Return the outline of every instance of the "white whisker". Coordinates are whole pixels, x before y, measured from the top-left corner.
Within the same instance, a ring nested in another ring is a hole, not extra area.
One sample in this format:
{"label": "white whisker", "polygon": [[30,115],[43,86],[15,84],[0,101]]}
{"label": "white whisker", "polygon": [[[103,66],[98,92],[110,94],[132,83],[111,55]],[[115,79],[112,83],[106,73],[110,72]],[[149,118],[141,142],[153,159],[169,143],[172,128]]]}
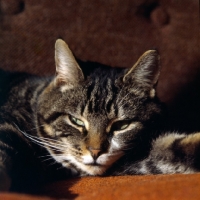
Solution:
{"label": "white whisker", "polygon": [[51,142],[54,141],[50,139],[50,141],[47,140],[49,139],[46,139],[30,135],[26,133],[19,129],[19,127],[15,124],[17,128],[24,136],[28,138],[35,143],[43,147],[45,146],[43,145],[45,145],[54,149],[55,150],[65,150],[66,146],[65,145],[57,144],[55,143],[58,141]]}

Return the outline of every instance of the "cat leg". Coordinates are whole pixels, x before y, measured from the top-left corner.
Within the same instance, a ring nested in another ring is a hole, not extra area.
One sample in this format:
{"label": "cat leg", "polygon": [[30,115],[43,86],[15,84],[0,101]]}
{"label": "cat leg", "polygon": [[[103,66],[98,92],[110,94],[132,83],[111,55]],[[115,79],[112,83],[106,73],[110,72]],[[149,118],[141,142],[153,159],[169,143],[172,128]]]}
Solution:
{"label": "cat leg", "polygon": [[179,159],[189,167],[193,167],[194,169],[195,170],[200,172],[200,132],[196,132],[198,133],[191,134],[186,136],[185,137],[174,142],[173,148],[174,154],[175,156],[179,157]]}
{"label": "cat leg", "polygon": [[149,156],[140,163],[141,169],[139,170],[145,174],[151,173],[155,174],[159,174],[159,173],[163,174],[184,173],[191,173],[200,172],[200,133],[196,133],[188,135],[184,134],[168,133],[162,136],[161,136],[155,140],[152,144],[152,148],[150,152]]}
{"label": "cat leg", "polygon": [[123,175],[146,174],[163,174],[186,173],[193,173],[200,172],[200,131],[199,133],[189,134],[191,135],[172,133],[167,133],[158,137],[157,139],[152,142],[152,145],[150,150],[148,156],[137,161],[132,161],[124,162],[123,167],[112,174],[117,175]]}

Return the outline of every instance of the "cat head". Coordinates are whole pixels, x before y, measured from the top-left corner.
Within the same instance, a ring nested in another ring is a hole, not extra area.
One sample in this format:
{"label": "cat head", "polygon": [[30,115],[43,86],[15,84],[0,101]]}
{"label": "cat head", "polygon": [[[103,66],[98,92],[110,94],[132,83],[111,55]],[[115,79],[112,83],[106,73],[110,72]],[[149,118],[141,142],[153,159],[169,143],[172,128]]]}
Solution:
{"label": "cat head", "polygon": [[[38,101],[38,112],[37,116],[39,137],[43,140],[44,145],[55,159],[64,166],[74,166],[84,172],[91,175],[101,175],[114,163],[120,158],[130,149],[134,149],[136,138],[140,138],[149,125],[160,112],[160,107],[156,100],[155,89],[159,74],[159,60],[157,51],[153,50],[148,51],[143,54],[131,69],[99,68],[95,70],[90,74],[86,76],[72,54],[66,43],[59,39],[55,45],[56,76],[43,92]],[[149,136],[151,131],[149,130]]]}

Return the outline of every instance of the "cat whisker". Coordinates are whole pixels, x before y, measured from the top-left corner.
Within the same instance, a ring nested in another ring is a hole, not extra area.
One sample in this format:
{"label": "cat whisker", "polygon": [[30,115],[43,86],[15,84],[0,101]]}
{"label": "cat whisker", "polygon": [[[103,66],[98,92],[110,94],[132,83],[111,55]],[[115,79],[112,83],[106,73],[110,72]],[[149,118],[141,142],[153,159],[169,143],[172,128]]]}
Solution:
{"label": "cat whisker", "polygon": [[46,162],[50,160],[54,161],[54,158],[53,157],[49,157],[49,158],[43,160],[40,162]]}
{"label": "cat whisker", "polygon": [[26,133],[21,131],[26,137],[37,143],[46,145],[50,147],[54,147],[54,148],[59,150],[63,148],[67,148],[66,147],[65,145],[62,145],[61,141],[60,143],[56,140],[51,139],[42,137],[32,136]]}
{"label": "cat whisker", "polygon": [[52,160],[53,162],[47,164],[47,166],[52,166],[58,163],[56,162],[58,161],[53,160],[55,161]]}
{"label": "cat whisker", "polygon": [[59,170],[65,168],[65,167],[61,165],[61,166],[56,169]]}
{"label": "cat whisker", "polygon": [[58,146],[53,145],[55,144],[48,143],[44,141],[40,138],[34,138],[30,136],[26,135],[26,137],[27,137],[33,141],[34,142],[38,144],[43,146],[44,145],[54,148],[55,150],[59,150],[62,149]]}
{"label": "cat whisker", "polygon": [[[54,155],[54,159],[52,159],[56,161],[55,162],[49,165],[51,165],[57,163],[59,159],[59,162],[63,161],[62,162],[65,160],[66,160],[66,156],[62,155]],[[50,160],[51,159],[46,159],[46,161]],[[44,162],[45,162],[45,161],[44,160]]]}
{"label": "cat whisker", "polygon": [[[57,145],[57,141],[52,139],[46,138],[40,138],[35,136],[31,136],[27,134],[24,131],[23,133],[26,137],[30,139],[37,144],[43,147],[45,146],[43,145],[45,145],[55,150],[56,151],[62,151],[66,150],[66,146],[58,144]],[[63,157],[64,158],[66,158],[66,156],[62,154],[58,154],[54,155],[55,157],[59,157],[59,159]],[[47,156],[43,156],[43,158],[48,157],[50,157],[46,159],[46,161],[49,160],[53,159],[53,157],[51,159],[51,155],[45,155]],[[74,153],[78,152],[78,151],[72,148],[67,147],[69,148],[67,149],[74,152]],[[51,141],[48,141],[49,140]]]}
{"label": "cat whisker", "polygon": [[44,147],[44,145],[45,145],[57,151],[64,150],[62,149],[58,146],[53,145],[49,143],[47,143],[43,141],[37,140],[30,137],[26,136],[27,137],[33,141],[35,143],[42,147]]}
{"label": "cat whisker", "polygon": [[55,146],[57,144],[52,144],[52,142],[50,142],[46,141],[41,138],[33,136],[30,135],[22,131],[18,128],[19,131],[25,136],[35,143],[43,147],[45,146],[43,145],[45,145],[54,149],[55,150],[59,150],[57,151],[64,150],[65,145],[64,147],[64,145],[62,146],[59,145]]}
{"label": "cat whisker", "polygon": [[41,141],[50,142],[56,143],[56,144],[61,146],[66,147],[64,142],[60,141],[56,138],[56,139],[49,138],[40,136],[33,136],[31,134],[31,137],[33,137],[33,138],[41,140]]}
{"label": "cat whisker", "polygon": [[[66,157],[62,155],[64,154],[56,154],[56,156],[55,154],[53,158],[52,155],[47,156],[49,155],[45,156],[41,156],[38,158],[42,158],[41,161],[41,162],[54,161],[55,161],[55,158],[59,158],[59,159],[63,157]],[[58,161],[51,163],[53,164],[58,163],[56,162]]]}
{"label": "cat whisker", "polygon": [[[49,143],[52,143],[55,144],[61,147],[67,148],[66,147],[65,144],[63,142],[54,139],[56,139],[44,138],[44,137],[35,137],[36,138],[42,141],[44,141],[44,142],[49,142]],[[34,137],[34,136],[33,136]]]}
{"label": "cat whisker", "polygon": [[[41,160],[44,162],[50,160],[55,160],[52,156],[48,158]],[[56,153],[55,157],[59,158],[66,157],[62,155],[57,155]]]}
{"label": "cat whisker", "polygon": [[[42,158],[41,159],[50,157],[51,159],[52,157],[52,155],[45,155],[43,156],[38,156],[38,158]],[[58,154],[57,154],[58,156],[60,155]],[[62,155],[64,154],[59,154]]]}

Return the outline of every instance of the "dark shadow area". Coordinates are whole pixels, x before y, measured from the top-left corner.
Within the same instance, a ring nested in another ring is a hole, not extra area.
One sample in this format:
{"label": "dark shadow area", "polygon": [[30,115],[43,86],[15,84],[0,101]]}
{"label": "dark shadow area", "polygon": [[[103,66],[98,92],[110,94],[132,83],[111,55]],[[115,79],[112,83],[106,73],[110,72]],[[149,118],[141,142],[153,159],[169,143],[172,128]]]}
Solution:
{"label": "dark shadow area", "polygon": [[58,199],[74,199],[79,195],[74,193],[73,194],[70,190],[70,186],[71,187],[75,184],[81,179],[79,178],[71,178],[71,179],[59,181],[53,182],[51,182],[47,184],[43,187],[42,188],[39,194],[43,196],[43,195]]}
{"label": "dark shadow area", "polygon": [[[32,167],[35,169],[30,169],[29,165],[30,163],[29,162],[27,167],[26,164],[22,163],[21,170],[17,167],[17,173],[13,172],[17,181],[13,182],[11,189],[11,191],[20,194],[29,194],[38,196],[38,195],[42,197],[43,196],[62,199],[75,199],[78,195],[71,192],[70,189],[80,178],[74,178],[67,169],[63,168],[59,163],[54,165],[50,166],[47,171],[42,171],[44,173],[41,173],[41,167],[40,165],[40,169],[36,169],[39,167],[34,163],[32,163]],[[45,176],[45,180],[43,180],[44,178]],[[39,174],[40,176],[37,175]]]}
{"label": "dark shadow area", "polygon": [[[28,194],[44,196],[52,197],[56,198],[73,199],[78,196],[70,192],[70,187],[74,184],[80,179],[76,177],[80,174],[74,174],[74,171],[62,166],[62,164],[56,162],[53,158],[48,158],[44,155],[48,155],[48,154],[45,148],[41,152],[42,157],[34,156],[32,150],[30,153],[28,147],[22,147],[22,149],[26,149],[26,152],[22,155],[17,156],[13,162],[15,167],[12,171],[11,175],[12,179],[11,191],[23,194]],[[41,148],[36,145],[34,145],[34,150]],[[24,145],[22,143],[20,146]],[[19,141],[16,142],[19,143]]]}
{"label": "dark shadow area", "polygon": [[196,74],[196,77],[193,82],[187,83],[184,88],[181,89],[181,90],[174,100],[169,106],[168,104],[169,116],[169,124],[171,128],[172,131],[178,131],[191,133],[192,132],[200,131],[200,68]]}
{"label": "dark shadow area", "polygon": [[147,19],[149,19],[151,14],[153,10],[157,8],[159,6],[159,2],[157,0],[153,1],[155,0],[151,1],[145,1],[142,5],[138,6],[138,8],[136,14],[137,15],[141,16]]}

